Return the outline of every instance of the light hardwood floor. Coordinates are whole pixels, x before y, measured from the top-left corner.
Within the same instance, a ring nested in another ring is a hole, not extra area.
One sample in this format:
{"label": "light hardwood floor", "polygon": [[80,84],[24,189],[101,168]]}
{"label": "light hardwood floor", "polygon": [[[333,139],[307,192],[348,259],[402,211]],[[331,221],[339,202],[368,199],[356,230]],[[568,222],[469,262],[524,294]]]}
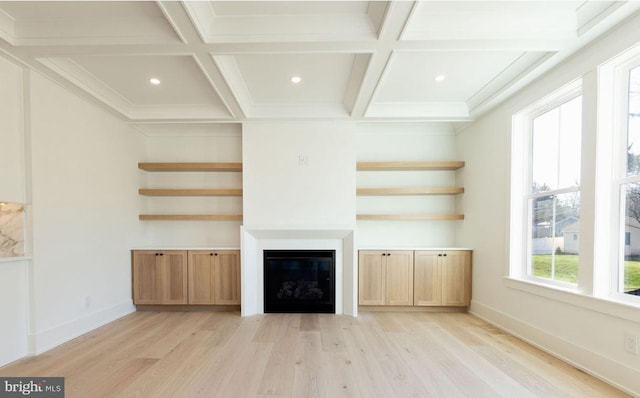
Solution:
{"label": "light hardwood floor", "polygon": [[364,312],[357,318],[325,314],[272,314],[241,318],[237,312],[136,312],[37,357],[23,359],[0,369],[0,376],[65,376],[67,398],[128,397],[289,397],[293,398],[378,397],[509,397],[622,397],[627,395],[467,313],[406,313]]}

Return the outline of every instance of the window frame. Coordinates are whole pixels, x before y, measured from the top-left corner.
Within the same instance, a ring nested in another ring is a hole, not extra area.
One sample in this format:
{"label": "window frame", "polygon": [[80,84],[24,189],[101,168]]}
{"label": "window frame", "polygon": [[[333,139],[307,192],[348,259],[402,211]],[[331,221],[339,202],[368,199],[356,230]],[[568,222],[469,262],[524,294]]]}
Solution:
{"label": "window frame", "polygon": [[613,174],[611,190],[612,194],[612,202],[615,206],[613,214],[617,223],[612,223],[613,240],[615,244],[610,260],[608,296],[618,301],[640,304],[640,297],[624,293],[621,288],[624,284],[624,257],[626,242],[625,220],[626,216],[626,199],[623,193],[627,184],[640,183],[640,173],[633,175],[627,175],[627,141],[629,129],[628,117],[629,103],[629,74],[632,69],[640,67],[640,54],[637,53],[631,56],[625,56],[613,66],[613,93],[615,100],[613,107],[613,145],[612,168]]}
{"label": "window frame", "polygon": [[[546,191],[532,192],[533,166],[533,125],[534,119],[583,95],[582,90],[582,79],[580,78],[555,91],[513,115],[512,123],[511,168],[511,181],[510,252],[509,276],[512,278],[577,292],[579,280],[576,284],[558,280],[533,276],[531,259],[532,251],[532,206],[534,198],[576,192],[580,194],[582,182],[582,169],[580,175],[581,182],[578,186],[562,187]],[[584,110],[584,96],[581,103]],[[582,168],[582,150],[580,156]]]}

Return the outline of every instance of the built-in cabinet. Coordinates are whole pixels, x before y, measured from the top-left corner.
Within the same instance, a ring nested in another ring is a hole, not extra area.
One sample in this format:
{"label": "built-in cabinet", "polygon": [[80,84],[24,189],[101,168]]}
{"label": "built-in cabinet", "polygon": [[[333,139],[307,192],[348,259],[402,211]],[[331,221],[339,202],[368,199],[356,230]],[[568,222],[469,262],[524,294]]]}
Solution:
{"label": "built-in cabinet", "polygon": [[413,251],[359,251],[359,301],[361,305],[372,305],[405,306],[413,304]]}
{"label": "built-in cabinet", "polygon": [[132,254],[132,271],[133,303],[138,305],[240,305],[240,250],[134,250]]}
{"label": "built-in cabinet", "polygon": [[471,251],[415,251],[414,260],[414,305],[419,306],[466,306],[470,305],[471,285]]}
{"label": "built-in cabinet", "polygon": [[154,304],[161,305],[176,305],[188,303],[187,262],[187,251],[167,251],[141,250],[133,252],[132,259],[133,304],[146,305]]}
{"label": "built-in cabinet", "polygon": [[240,252],[236,250],[222,250],[220,251],[189,251],[188,256],[189,304],[222,305],[229,305],[240,304]]}
{"label": "built-in cabinet", "polygon": [[417,250],[413,251],[399,250],[382,251],[378,250],[360,250],[359,255],[358,271],[359,289],[359,305],[364,306],[448,306],[465,307],[470,304],[471,294],[471,251],[465,250]]}

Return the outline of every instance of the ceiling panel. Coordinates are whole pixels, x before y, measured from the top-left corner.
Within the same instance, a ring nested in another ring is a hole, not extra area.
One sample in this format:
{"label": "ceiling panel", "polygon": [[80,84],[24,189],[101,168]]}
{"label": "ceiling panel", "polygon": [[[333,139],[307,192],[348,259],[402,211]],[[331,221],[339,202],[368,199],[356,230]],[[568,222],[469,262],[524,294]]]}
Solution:
{"label": "ceiling panel", "polygon": [[210,5],[217,16],[234,16],[247,15],[260,16],[293,15],[301,16],[308,15],[333,15],[356,14],[366,14],[369,7],[369,1],[305,1],[301,2],[281,1],[213,1]]}
{"label": "ceiling panel", "polygon": [[[219,98],[199,67],[191,56],[141,56],[96,56],[74,57],[73,61],[85,69],[99,80],[114,90],[134,104],[150,104],[154,105],[181,104],[200,104],[221,105]],[[160,79],[162,83],[154,87],[148,80],[153,77]]]}
{"label": "ceiling panel", "polygon": [[[78,86],[84,89],[122,113],[133,119],[149,118],[162,119],[186,117],[191,118],[229,118],[231,115],[226,105],[210,82],[200,66],[193,56],[160,55],[127,55],[105,56],[78,56],[70,58],[39,58],[38,61],[64,76]],[[151,84],[150,78],[156,78],[161,82],[157,85]]]}
{"label": "ceiling panel", "polygon": [[[250,93],[254,103],[286,103],[343,102],[345,93],[354,61],[356,55],[350,54],[248,54],[235,56],[236,63]],[[296,85],[290,81],[293,76],[298,76],[303,80]]]}
{"label": "ceiling panel", "polygon": [[382,15],[387,6],[387,2],[376,1],[372,2],[360,1],[311,1],[285,2],[257,1],[215,2],[188,2],[184,5],[203,40],[210,43],[247,41],[251,42],[298,41],[320,41],[371,40],[376,38],[382,22]]}
{"label": "ceiling panel", "polygon": [[[370,54],[334,53],[308,53],[304,54],[276,53],[277,54],[242,54],[213,56],[217,64],[248,115],[273,118],[295,115],[307,117],[323,114],[328,117],[344,117],[348,115],[370,58]],[[299,83],[292,83],[293,76],[301,79]]]}
{"label": "ceiling panel", "polygon": [[39,2],[24,1],[22,2],[0,2],[0,11],[12,18],[14,27],[11,42],[22,44],[45,44],[64,43],[68,44],[89,43],[146,43],[179,42],[179,38],[171,25],[155,2],[99,1],[63,1]]}
{"label": "ceiling panel", "polygon": [[403,39],[413,40],[510,39],[557,38],[575,38],[577,34],[577,25],[576,10],[586,1],[426,1],[417,3],[412,16],[403,35]]}
{"label": "ceiling panel", "polygon": [[[521,56],[523,52],[509,51],[432,51],[430,52],[399,52],[395,53],[379,87],[375,100],[379,102],[465,102],[485,85],[502,72],[512,63]],[[444,81],[436,81],[436,76],[444,76]]]}

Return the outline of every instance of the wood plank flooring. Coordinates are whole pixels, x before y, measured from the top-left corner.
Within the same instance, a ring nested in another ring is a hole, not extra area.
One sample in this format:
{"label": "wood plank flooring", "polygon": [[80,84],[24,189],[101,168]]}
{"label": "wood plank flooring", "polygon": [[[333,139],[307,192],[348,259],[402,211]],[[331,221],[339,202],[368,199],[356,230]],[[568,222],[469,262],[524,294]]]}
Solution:
{"label": "wood plank flooring", "polygon": [[235,312],[145,312],[131,314],[39,356],[21,360],[0,369],[0,376],[65,376],[67,398],[127,397],[284,397],[296,398],[377,397],[504,397],[513,398],[536,397],[627,397],[627,395],[467,313],[377,312],[363,313],[357,318],[326,314],[271,314],[242,318]]}

